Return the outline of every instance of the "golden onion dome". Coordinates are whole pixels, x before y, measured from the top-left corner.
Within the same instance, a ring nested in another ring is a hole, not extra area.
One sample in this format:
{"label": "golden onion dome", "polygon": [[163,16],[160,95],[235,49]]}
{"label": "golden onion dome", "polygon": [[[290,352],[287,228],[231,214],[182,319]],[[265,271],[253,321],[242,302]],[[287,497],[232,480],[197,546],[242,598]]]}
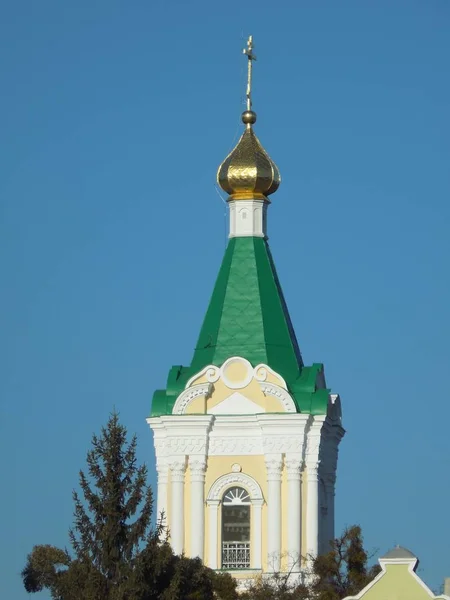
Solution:
{"label": "golden onion dome", "polygon": [[281,181],[280,172],[265,150],[254,132],[252,126],[256,121],[256,114],[251,110],[246,110],[242,115],[242,120],[246,128],[236,146],[230,153],[219,167],[217,175],[217,181],[221,188],[229,194],[230,198],[234,200],[259,199],[267,200],[267,196],[275,192],[279,186]]}

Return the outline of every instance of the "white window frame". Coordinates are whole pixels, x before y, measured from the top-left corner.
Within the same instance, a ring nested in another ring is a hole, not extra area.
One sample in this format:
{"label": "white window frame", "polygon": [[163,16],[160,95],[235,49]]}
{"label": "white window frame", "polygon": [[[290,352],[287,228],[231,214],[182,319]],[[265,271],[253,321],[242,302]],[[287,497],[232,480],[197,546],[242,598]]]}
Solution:
{"label": "white window frame", "polygon": [[261,488],[257,481],[248,475],[241,473],[228,473],[218,478],[212,485],[208,493],[206,501],[208,514],[209,534],[209,545],[208,566],[213,569],[221,568],[222,554],[221,531],[219,535],[219,526],[218,511],[225,493],[229,488],[236,487],[242,487],[249,494],[251,506],[250,563],[250,569],[262,569],[262,508],[264,500]]}

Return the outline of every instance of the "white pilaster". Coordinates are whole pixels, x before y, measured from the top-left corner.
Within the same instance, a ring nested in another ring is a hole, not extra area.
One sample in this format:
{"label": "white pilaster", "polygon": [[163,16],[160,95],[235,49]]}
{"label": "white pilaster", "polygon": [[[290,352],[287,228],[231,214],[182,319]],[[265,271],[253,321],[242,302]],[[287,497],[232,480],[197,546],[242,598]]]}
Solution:
{"label": "white pilaster", "polygon": [[302,461],[301,456],[292,456],[286,455],[285,463],[287,472],[288,492],[287,529],[287,547],[289,568],[295,571],[300,570],[301,562],[301,550],[302,528],[301,518],[302,514],[301,493],[301,473]]}
{"label": "white pilaster", "polygon": [[319,552],[319,471],[324,423],[327,417],[324,414],[319,416],[314,416],[309,430],[307,434],[306,462],[307,490],[307,497],[306,516],[307,520],[306,543],[306,553],[309,558],[317,556]]}
{"label": "white pilaster", "polygon": [[282,461],[281,454],[270,454],[265,456],[265,460],[267,473],[268,491],[267,505],[268,507],[268,522],[267,526],[268,534],[268,570],[276,572],[280,570],[281,548],[281,483]]}
{"label": "white pilaster", "polygon": [[230,215],[230,230],[229,237],[266,237],[266,212],[268,202],[261,199],[250,199],[246,200],[228,200]]}
{"label": "white pilaster", "polygon": [[198,557],[203,560],[204,554],[204,490],[206,462],[195,456],[189,458],[191,490],[191,528],[190,553],[191,557]]}
{"label": "white pilaster", "polygon": [[319,466],[319,462],[315,463],[309,463],[306,470],[307,476],[307,555],[314,557],[318,555],[319,533],[319,476],[318,472]]}
{"label": "white pilaster", "polygon": [[218,567],[218,519],[218,509],[219,511],[220,500],[208,500],[207,507],[208,505],[209,538],[208,564],[207,566],[212,569],[217,569]]}
{"label": "white pilaster", "polygon": [[157,521],[162,520],[163,525],[167,525],[167,499],[169,467],[167,460],[157,460],[156,464],[157,474]]}
{"label": "white pilaster", "polygon": [[256,499],[252,501],[252,535],[251,558],[251,568],[256,569],[262,569],[262,512],[263,500]]}
{"label": "white pilaster", "polygon": [[169,526],[170,532],[171,543],[174,553],[178,555],[182,554],[184,550],[184,489],[186,464],[185,460],[178,459],[170,464],[171,474],[171,517]]}

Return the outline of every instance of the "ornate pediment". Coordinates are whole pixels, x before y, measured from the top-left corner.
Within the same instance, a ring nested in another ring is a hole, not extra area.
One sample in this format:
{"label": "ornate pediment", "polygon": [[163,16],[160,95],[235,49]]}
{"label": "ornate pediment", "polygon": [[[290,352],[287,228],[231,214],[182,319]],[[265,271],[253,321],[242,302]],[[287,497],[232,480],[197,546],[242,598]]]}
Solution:
{"label": "ornate pediment", "polygon": [[285,380],[266,365],[262,364],[253,367],[249,361],[241,357],[231,357],[220,367],[209,365],[189,380],[184,391],[179,395],[174,405],[173,414],[209,414],[220,415],[297,412],[294,401],[288,391]]}

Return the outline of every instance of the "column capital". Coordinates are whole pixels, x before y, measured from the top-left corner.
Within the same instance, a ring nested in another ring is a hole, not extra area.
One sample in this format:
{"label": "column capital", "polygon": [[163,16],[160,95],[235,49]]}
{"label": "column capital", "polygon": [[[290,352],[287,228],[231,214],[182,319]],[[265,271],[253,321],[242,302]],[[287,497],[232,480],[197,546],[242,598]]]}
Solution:
{"label": "column capital", "polygon": [[265,456],[265,462],[267,473],[267,480],[281,480],[281,475],[283,463],[281,454],[269,454]]}
{"label": "column capital", "polygon": [[320,463],[320,461],[313,461],[311,462],[307,462],[306,464],[306,468],[308,476],[308,480],[310,481],[315,479],[316,481],[318,478],[318,474]]}
{"label": "column capital", "polygon": [[157,476],[158,484],[167,484],[168,482],[169,466],[168,461],[164,460],[157,460],[156,464]]}
{"label": "column capital", "polygon": [[206,463],[205,459],[196,457],[189,457],[189,464],[191,479],[191,481],[204,482],[205,479]]}
{"label": "column capital", "polygon": [[301,470],[303,465],[303,461],[301,457],[293,456],[286,455],[285,463],[287,474],[288,481],[291,480],[296,480],[300,481],[301,477]]}
{"label": "column capital", "polygon": [[184,482],[186,467],[186,461],[181,459],[170,462],[171,478],[172,482]]}

